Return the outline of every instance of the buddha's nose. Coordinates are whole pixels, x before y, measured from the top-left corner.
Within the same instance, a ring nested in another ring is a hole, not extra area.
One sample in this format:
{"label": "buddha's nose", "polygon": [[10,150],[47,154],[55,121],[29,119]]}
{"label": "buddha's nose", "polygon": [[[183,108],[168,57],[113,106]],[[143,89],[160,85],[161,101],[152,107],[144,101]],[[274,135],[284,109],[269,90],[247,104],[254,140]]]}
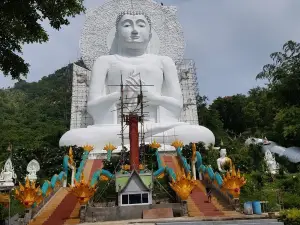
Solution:
{"label": "buddha's nose", "polygon": [[137,35],[138,33],[138,31],[134,28],[132,31],[132,35]]}

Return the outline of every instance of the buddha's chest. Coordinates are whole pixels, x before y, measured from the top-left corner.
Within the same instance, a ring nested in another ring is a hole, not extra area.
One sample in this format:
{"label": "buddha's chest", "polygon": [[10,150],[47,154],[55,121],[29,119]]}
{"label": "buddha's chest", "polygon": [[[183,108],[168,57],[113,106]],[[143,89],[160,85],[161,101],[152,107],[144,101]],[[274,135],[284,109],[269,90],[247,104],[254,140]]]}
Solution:
{"label": "buddha's chest", "polygon": [[163,71],[162,66],[158,63],[154,61],[149,60],[149,61],[145,60],[141,61],[125,62],[114,60],[110,65],[107,76],[107,80],[106,81],[108,85],[111,84],[116,85],[120,84],[121,80],[121,75],[124,83],[125,82],[127,78],[133,74],[139,74],[138,78],[141,78],[144,83],[148,85],[153,85],[157,87],[161,87],[163,80]]}
{"label": "buddha's chest", "polygon": [[230,159],[228,157],[224,157],[219,159],[220,163],[222,166],[226,164],[227,163],[229,163]]}

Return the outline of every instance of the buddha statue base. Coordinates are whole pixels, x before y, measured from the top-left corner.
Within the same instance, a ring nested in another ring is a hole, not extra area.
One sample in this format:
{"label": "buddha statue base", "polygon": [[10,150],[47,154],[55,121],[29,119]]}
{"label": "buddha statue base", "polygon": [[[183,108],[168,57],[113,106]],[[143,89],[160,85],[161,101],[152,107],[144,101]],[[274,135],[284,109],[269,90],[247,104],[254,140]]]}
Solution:
{"label": "buddha statue base", "polygon": [[[154,139],[158,142],[168,144],[172,143],[176,139],[181,140],[184,144],[188,144],[192,142],[203,142],[207,147],[211,144],[214,145],[215,141],[214,134],[210,130],[205,127],[196,125],[192,125],[181,122],[169,124],[150,123],[146,123],[144,128],[145,132],[145,142],[150,142]],[[109,124],[107,125],[97,125],[89,126],[86,128],[73,129],[64,134],[60,140],[60,146],[79,146],[90,145],[94,146],[94,151],[101,152],[106,144],[110,143],[116,146],[121,146],[121,139],[120,132],[121,128],[119,124]],[[124,136],[128,138],[128,129],[129,128],[125,129]],[[129,139],[125,137],[124,145],[129,144]]]}
{"label": "buddha statue base", "polygon": [[14,187],[14,185],[13,181],[1,181],[0,179],[0,187]]}

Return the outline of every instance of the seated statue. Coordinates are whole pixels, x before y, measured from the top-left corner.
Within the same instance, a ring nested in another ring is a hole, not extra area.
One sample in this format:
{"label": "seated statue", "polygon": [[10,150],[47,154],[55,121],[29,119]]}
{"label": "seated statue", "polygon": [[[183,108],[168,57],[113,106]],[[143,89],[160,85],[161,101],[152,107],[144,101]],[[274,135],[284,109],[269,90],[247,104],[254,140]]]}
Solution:
{"label": "seated statue", "polygon": [[[183,107],[182,93],[175,64],[171,58],[165,56],[150,54],[147,53],[147,47],[152,36],[152,30],[150,18],[144,12],[125,12],[120,14],[116,20],[116,29],[115,42],[117,43],[116,54],[101,56],[95,60],[92,70],[87,107],[87,111],[93,117],[94,124],[85,128],[73,129],[64,134],[60,141],[60,146],[68,146],[73,145],[82,146],[87,144],[92,145],[98,150],[102,150],[106,143],[110,143],[117,146],[121,146],[121,140],[119,136],[121,130],[120,121],[120,88],[121,78],[124,86],[125,101],[132,103],[137,103],[138,95],[140,92],[140,83],[146,86],[142,86],[144,95],[145,107],[144,111],[147,112],[145,124],[145,132],[146,142],[153,138],[162,143],[166,142],[170,143],[177,138],[185,143],[196,142],[203,142],[207,145],[214,144],[215,138],[212,132],[208,129],[202,126],[179,122],[179,118]],[[128,105],[124,112],[132,111],[132,104]],[[128,144],[129,140],[125,138],[125,144]],[[125,133],[128,132],[128,127]]]}
{"label": "seated statue", "polygon": [[27,176],[30,181],[34,181],[37,180],[37,173],[40,169],[40,167],[39,163],[35,160],[31,160],[27,166],[27,172],[28,172]]}
{"label": "seated statue", "polygon": [[223,173],[227,171],[231,171],[232,169],[232,160],[228,157],[225,155],[227,154],[226,149],[221,149],[220,152],[220,158],[217,159],[217,163],[218,169],[221,173]]}
{"label": "seated statue", "polygon": [[11,159],[9,158],[6,162],[3,169],[2,170],[0,176],[0,186],[14,186],[13,181],[13,179],[16,179],[17,177],[14,171],[14,168],[13,168]]}

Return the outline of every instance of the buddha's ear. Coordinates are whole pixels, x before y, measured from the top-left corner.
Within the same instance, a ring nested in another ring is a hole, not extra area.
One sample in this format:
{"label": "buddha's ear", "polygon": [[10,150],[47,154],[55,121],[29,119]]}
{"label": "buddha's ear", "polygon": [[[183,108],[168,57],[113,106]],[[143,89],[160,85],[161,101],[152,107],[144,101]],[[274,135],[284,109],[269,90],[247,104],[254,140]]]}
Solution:
{"label": "buddha's ear", "polygon": [[149,37],[149,42],[152,38],[152,32],[150,32]]}

